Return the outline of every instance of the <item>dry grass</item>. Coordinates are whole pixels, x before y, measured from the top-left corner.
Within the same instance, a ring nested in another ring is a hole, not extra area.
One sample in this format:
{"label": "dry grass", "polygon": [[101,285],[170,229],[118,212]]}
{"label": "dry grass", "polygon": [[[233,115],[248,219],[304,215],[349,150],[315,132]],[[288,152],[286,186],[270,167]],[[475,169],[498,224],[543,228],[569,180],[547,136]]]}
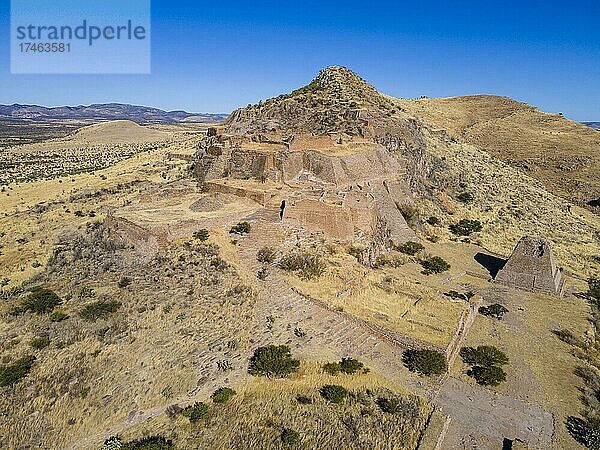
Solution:
{"label": "dry grass", "polygon": [[[251,379],[226,405],[213,405],[208,417],[193,426],[180,416],[172,421],[163,415],[126,434],[127,438],[159,433],[175,437],[176,444],[182,448],[206,448],[221,450],[236,448],[249,450],[290,448],[281,442],[281,432],[286,428],[298,431],[300,435],[300,442],[296,448],[314,448],[361,449],[365,448],[390,449],[414,449],[432,408],[421,399],[410,394],[403,389],[374,374],[346,375],[333,376],[321,373],[320,367],[315,364],[303,364],[299,372],[288,379],[271,380],[260,378]],[[399,396],[419,406],[420,412],[413,421],[398,414],[383,413],[374,402],[377,397]],[[328,404],[319,394],[319,388],[326,384],[340,384],[352,392],[342,405]],[[312,404],[302,404],[296,400],[298,396],[308,397]]]}
{"label": "dry grass", "polygon": [[556,114],[543,113],[528,105],[503,97],[478,95],[452,98],[408,100],[396,100],[406,111],[442,129],[448,130],[450,134],[460,141],[478,146],[492,155],[524,171],[530,176],[542,182],[549,191],[580,205],[598,197],[600,186],[598,168],[600,164],[600,135],[592,129]]}

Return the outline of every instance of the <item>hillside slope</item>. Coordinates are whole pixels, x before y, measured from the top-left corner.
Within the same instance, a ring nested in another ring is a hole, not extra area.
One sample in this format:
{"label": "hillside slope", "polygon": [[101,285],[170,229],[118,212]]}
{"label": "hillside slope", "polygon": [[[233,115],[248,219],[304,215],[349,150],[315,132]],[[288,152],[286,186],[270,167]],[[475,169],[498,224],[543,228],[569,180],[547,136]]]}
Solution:
{"label": "hillside slope", "polygon": [[[509,254],[520,237],[529,234],[545,236],[553,243],[560,264],[575,272],[589,274],[596,270],[600,253],[600,220],[583,210],[572,210],[559,194],[568,192],[569,183],[573,183],[581,191],[592,192],[598,180],[593,180],[595,155],[591,152],[599,139],[595,131],[557,116],[545,115],[532,108],[511,100],[482,97],[477,100],[481,106],[468,108],[473,103],[463,99],[467,106],[453,106],[453,100],[435,100],[401,101],[385,96],[347,68],[334,66],[324,70],[308,85],[293,92],[233,112],[226,124],[229,133],[240,135],[296,136],[302,134],[339,136],[343,139],[356,137],[370,139],[382,145],[402,162],[407,169],[406,176],[422,217],[437,216],[445,226],[464,218],[479,220],[486,225],[477,238],[486,248],[501,254]],[[481,109],[491,119],[483,124],[507,133],[506,139],[514,140],[515,155],[528,155],[534,161],[551,161],[558,167],[569,167],[576,160],[578,169],[554,173],[551,168],[537,169],[532,162],[532,171],[525,174],[511,164],[505,164],[506,154],[499,150],[505,140],[489,137],[498,146],[496,151],[468,142],[486,139],[485,127],[478,128]],[[456,199],[461,192],[469,192],[475,199],[467,205]],[[564,150],[548,157],[544,149],[551,144]],[[544,181],[555,183],[549,187],[538,179],[547,172],[559,175]],[[510,137],[517,127],[523,130],[520,137]],[[438,236],[442,233],[449,237],[448,231],[430,230]],[[428,104],[445,106],[438,111]],[[561,159],[565,151],[574,156]],[[563,131],[559,133],[555,124],[562,125]],[[540,135],[548,140],[540,144]]]}
{"label": "hillside slope", "polygon": [[460,142],[475,145],[501,160],[537,179],[551,192],[581,206],[600,196],[600,135],[588,126],[569,120],[559,115],[541,112],[534,107],[507,98],[488,95],[475,95],[466,97],[408,100],[397,100],[397,104],[410,113],[439,128],[446,130]]}

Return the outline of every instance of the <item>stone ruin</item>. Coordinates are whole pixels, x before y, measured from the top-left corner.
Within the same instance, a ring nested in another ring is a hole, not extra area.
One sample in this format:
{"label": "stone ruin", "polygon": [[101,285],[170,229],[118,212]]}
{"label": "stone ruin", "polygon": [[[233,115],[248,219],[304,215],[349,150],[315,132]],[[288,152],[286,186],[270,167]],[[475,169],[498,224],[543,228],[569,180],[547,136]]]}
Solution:
{"label": "stone ruin", "polygon": [[564,279],[562,271],[556,264],[548,241],[542,237],[524,236],[518,243],[504,266],[497,274],[493,281],[514,287],[561,297],[563,291]]}
{"label": "stone ruin", "polygon": [[412,203],[409,187],[405,179],[406,168],[382,146],[373,142],[355,141],[347,142],[339,136],[314,137],[301,135],[286,137],[257,134],[244,137],[222,134],[210,128],[207,138],[199,144],[194,160],[193,172],[209,191],[251,198],[261,204],[267,210],[279,211],[280,205],[285,204],[284,221],[291,225],[321,232],[327,237],[347,242],[361,241],[369,244],[363,262],[373,262],[377,255],[409,240],[418,241],[417,237],[407,224],[401,212],[403,205]]}

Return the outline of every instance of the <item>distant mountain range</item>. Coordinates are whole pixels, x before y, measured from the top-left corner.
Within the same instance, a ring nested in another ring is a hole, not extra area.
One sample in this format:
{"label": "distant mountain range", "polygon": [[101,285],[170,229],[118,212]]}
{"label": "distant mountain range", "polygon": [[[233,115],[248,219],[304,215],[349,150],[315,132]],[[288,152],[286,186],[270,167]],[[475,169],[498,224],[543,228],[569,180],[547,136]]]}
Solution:
{"label": "distant mountain range", "polygon": [[600,122],[582,122],[586,125],[597,130],[600,130]]}
{"label": "distant mountain range", "polygon": [[34,105],[22,105],[18,104],[8,105],[0,105],[0,121],[16,121],[21,122],[25,121],[36,122],[61,121],[68,120],[89,123],[112,120],[130,120],[140,124],[167,123],[209,122],[213,123],[225,121],[227,114],[191,113],[184,111],[165,111],[156,108],[115,103],[107,104],[94,104],[87,106],[78,106],[46,107]]}

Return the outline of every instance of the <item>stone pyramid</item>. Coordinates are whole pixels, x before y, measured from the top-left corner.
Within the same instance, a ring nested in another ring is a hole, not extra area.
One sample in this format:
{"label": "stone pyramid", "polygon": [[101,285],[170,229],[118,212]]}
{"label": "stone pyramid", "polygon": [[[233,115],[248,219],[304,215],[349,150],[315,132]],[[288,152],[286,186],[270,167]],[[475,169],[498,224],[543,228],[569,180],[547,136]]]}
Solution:
{"label": "stone pyramid", "polygon": [[558,296],[562,294],[564,279],[561,269],[557,267],[548,241],[542,237],[525,236],[519,241],[505,265],[497,274],[494,281],[514,287]]}

